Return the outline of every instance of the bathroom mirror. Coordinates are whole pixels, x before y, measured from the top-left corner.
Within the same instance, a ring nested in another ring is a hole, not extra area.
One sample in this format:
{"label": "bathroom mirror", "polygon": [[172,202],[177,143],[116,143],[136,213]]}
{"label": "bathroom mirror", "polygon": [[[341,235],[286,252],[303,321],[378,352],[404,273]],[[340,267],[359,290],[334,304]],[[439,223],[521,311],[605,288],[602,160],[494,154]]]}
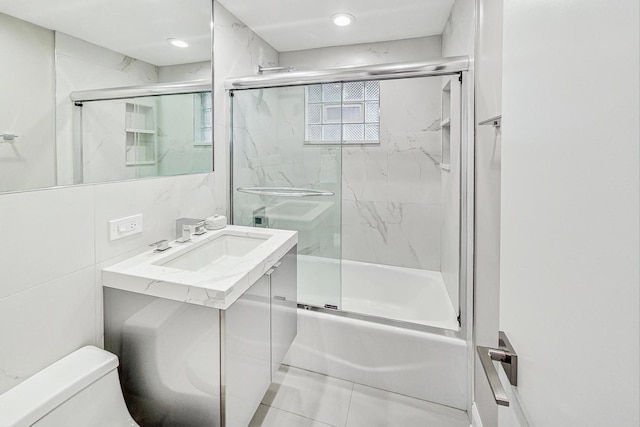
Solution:
{"label": "bathroom mirror", "polygon": [[[211,0],[135,0],[85,0],[81,2],[70,0],[0,0],[0,95],[0,192],[25,190],[55,186],[212,171],[213,167],[211,77]],[[153,88],[154,96],[163,92],[163,87],[180,85],[195,81],[200,82],[189,93],[146,97],[144,91],[128,99],[110,89],[126,87]],[[100,90],[103,99],[80,102],[72,102],[72,93],[89,93]],[[107,99],[115,93],[118,99]]]}

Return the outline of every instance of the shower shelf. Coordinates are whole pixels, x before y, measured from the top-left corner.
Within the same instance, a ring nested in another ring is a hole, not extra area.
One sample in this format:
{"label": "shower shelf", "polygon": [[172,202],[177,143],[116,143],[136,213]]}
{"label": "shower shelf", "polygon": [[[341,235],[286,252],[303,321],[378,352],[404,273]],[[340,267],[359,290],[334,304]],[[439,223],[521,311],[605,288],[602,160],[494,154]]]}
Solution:
{"label": "shower shelf", "polygon": [[148,166],[157,164],[157,145],[156,116],[155,105],[146,103],[135,102],[125,102],[124,122],[125,138],[125,166]]}

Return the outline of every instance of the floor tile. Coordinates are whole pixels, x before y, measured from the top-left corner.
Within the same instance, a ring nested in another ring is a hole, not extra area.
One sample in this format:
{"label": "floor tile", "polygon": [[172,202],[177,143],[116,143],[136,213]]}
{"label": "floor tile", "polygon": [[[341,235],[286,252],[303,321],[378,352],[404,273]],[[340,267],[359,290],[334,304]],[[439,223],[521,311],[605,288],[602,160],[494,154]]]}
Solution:
{"label": "floor tile", "polygon": [[279,379],[271,385],[262,402],[263,404],[330,425],[338,427],[345,426],[353,386],[352,382],[342,380],[311,372],[284,366],[279,371]]}
{"label": "floor tile", "polygon": [[297,415],[275,408],[264,405],[260,405],[248,427],[334,427],[327,424],[322,423]]}
{"label": "floor tile", "polygon": [[432,403],[360,385],[354,384],[353,392],[346,427],[464,427],[468,427],[469,423],[466,413],[463,411]]}

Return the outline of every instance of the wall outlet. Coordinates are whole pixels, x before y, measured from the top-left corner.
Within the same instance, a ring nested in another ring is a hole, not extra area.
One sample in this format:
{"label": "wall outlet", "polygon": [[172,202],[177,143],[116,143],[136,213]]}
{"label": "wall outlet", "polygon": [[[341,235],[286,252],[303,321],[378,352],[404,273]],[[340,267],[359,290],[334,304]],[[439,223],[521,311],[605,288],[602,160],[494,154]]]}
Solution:
{"label": "wall outlet", "polygon": [[109,240],[111,241],[123,238],[132,235],[140,233],[143,231],[143,215],[141,214],[131,216],[112,220],[109,221]]}

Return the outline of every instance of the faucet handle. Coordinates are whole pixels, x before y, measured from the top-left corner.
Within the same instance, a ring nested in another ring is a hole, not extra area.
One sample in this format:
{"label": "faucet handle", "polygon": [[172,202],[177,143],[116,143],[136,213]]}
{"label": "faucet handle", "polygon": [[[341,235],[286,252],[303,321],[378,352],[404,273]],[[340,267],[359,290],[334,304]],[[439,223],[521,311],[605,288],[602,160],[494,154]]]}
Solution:
{"label": "faucet handle", "polygon": [[154,249],[161,252],[167,250],[171,248],[168,243],[168,240],[165,239],[158,241],[148,245],[156,248]]}
{"label": "faucet handle", "polygon": [[201,235],[206,233],[207,232],[205,228],[205,221],[203,220],[195,224],[194,236],[195,235]]}
{"label": "faucet handle", "polygon": [[176,241],[179,243],[184,243],[190,240],[191,240],[191,226],[188,224],[183,224],[182,227],[182,231],[181,235]]}

